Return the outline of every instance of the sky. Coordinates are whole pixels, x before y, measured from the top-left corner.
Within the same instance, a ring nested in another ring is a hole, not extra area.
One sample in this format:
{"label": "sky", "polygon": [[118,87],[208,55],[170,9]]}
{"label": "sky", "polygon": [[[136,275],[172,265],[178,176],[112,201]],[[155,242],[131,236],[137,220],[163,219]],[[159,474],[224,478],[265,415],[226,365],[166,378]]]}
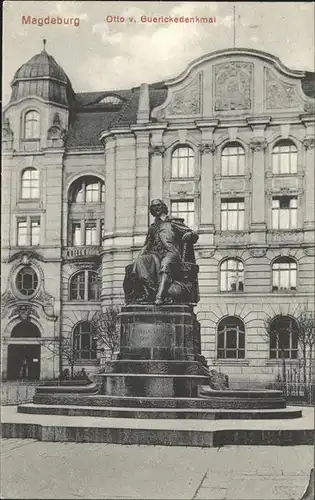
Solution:
{"label": "sky", "polygon": [[[42,50],[44,37],[47,41],[47,50],[65,70],[76,92],[122,89],[171,78],[182,72],[194,59],[216,50],[233,47],[233,4],[236,10],[236,46],[263,50],[277,56],[284,64],[292,69],[314,71],[314,2],[188,2],[62,1],[22,1],[5,1],[3,11],[3,105],[8,102],[10,95],[10,83],[16,70],[34,55]],[[141,16],[216,17],[216,23],[150,23],[141,21]],[[55,25],[22,24],[22,16],[30,16],[37,19],[46,17],[77,18],[79,26],[61,24]],[[125,22],[115,22],[114,16],[124,17]]]}

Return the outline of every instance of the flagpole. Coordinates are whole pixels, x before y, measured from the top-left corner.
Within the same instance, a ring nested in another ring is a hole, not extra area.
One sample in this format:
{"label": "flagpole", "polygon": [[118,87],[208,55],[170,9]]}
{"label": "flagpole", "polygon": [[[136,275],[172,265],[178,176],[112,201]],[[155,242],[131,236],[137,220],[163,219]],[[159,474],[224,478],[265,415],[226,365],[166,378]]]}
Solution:
{"label": "flagpole", "polygon": [[235,6],[233,6],[233,45],[234,49],[236,45],[236,28],[235,11]]}

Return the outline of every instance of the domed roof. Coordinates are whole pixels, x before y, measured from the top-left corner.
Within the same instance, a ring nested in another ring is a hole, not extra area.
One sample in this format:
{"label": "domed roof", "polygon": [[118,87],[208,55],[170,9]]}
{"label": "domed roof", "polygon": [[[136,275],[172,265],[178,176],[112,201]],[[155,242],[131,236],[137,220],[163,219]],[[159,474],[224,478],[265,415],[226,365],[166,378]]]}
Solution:
{"label": "domed roof", "polygon": [[12,91],[10,103],[19,101],[20,99],[34,97],[40,98],[47,102],[61,104],[67,106],[73,101],[74,93],[69,79],[63,69],[50,54],[48,54],[45,47],[46,42],[44,39],[44,48],[40,53],[33,56],[29,61],[24,64],[17,70],[11,83]]}
{"label": "domed roof", "polygon": [[49,78],[58,80],[63,83],[67,84],[68,78],[61,66],[57,63],[53,56],[49,55],[44,48],[40,53],[35,55],[27,62],[22,65],[16,72],[13,79],[13,84],[16,80],[25,79],[40,78],[44,78],[49,77]]}

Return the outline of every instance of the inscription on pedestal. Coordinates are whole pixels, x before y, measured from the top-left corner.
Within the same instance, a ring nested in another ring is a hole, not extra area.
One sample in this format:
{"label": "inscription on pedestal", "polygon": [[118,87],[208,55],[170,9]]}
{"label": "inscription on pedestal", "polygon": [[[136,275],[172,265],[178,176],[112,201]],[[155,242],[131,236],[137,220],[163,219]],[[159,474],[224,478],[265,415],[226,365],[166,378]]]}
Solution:
{"label": "inscription on pedestal", "polygon": [[122,325],[122,345],[133,347],[171,347],[174,334],[174,331],[171,325],[166,323],[162,324],[143,324],[134,324]]}

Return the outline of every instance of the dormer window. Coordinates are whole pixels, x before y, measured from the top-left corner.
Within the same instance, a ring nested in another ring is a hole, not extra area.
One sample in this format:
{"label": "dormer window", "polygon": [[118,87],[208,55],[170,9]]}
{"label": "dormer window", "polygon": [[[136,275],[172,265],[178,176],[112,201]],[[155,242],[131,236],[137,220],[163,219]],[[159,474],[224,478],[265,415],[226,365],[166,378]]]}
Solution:
{"label": "dormer window", "polygon": [[24,139],[27,140],[36,140],[40,138],[40,113],[34,110],[31,110],[26,113],[24,117]]}
{"label": "dormer window", "polygon": [[114,95],[109,95],[104,97],[97,103],[99,104],[103,104],[108,105],[106,104],[113,106],[117,106],[123,103],[123,101],[118,97]]}

